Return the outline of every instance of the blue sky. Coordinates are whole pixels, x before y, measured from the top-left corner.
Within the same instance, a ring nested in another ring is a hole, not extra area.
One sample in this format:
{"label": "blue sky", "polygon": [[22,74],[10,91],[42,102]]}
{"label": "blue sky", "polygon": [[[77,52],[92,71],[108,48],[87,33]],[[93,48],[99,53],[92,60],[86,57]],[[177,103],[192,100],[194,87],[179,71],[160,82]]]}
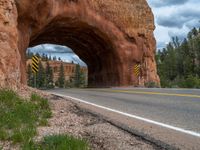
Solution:
{"label": "blue sky", "polygon": [[[153,12],[155,17],[155,24],[156,28],[154,34],[157,41],[157,49],[159,49],[164,48],[169,41],[170,41],[173,36],[178,36],[182,40],[193,27],[200,27],[200,10],[199,8],[200,4],[200,0],[147,0],[147,1],[152,9]],[[82,65],[86,65],[81,61],[78,56],[74,54],[72,50],[68,48],[63,46],[49,45],[44,45],[42,46],[38,46],[31,49],[30,50],[34,52],[40,52],[50,54],[48,55],[54,56],[61,57],[61,59],[67,62],[69,62],[73,61]]]}

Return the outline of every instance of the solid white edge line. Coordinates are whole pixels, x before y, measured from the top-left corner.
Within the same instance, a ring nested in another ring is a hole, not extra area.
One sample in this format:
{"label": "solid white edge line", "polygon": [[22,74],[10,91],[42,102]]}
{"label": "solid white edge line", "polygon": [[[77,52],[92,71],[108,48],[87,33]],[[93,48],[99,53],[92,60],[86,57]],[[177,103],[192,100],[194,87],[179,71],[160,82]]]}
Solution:
{"label": "solid white edge line", "polygon": [[99,105],[85,101],[78,98],[73,97],[60,94],[55,93],[51,93],[58,96],[67,98],[73,100],[81,102],[87,104],[103,109],[117,113],[125,116],[133,118],[146,122],[160,126],[170,129],[181,132],[187,134],[198,137],[200,137],[200,133],[194,132],[195,131],[185,130],[185,129],[173,126],[159,122],[148,119],[134,115],[119,111],[114,109]]}

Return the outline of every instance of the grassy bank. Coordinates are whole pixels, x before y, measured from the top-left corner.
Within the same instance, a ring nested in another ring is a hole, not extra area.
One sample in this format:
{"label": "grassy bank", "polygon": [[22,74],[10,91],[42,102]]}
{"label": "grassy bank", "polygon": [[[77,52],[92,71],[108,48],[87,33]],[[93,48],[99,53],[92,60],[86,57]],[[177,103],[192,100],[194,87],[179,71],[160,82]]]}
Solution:
{"label": "grassy bank", "polygon": [[49,105],[48,100],[41,97],[33,93],[30,99],[23,99],[18,96],[15,92],[8,90],[0,90],[0,141],[10,141],[14,144],[19,144],[21,147],[21,149],[31,150],[40,149],[48,150],[49,149],[57,150],[58,149],[87,149],[87,144],[85,141],[76,139],[65,135],[57,135],[46,137],[44,137],[44,141],[40,143],[34,143],[33,138],[37,133],[36,131],[38,126],[46,126],[48,123],[47,119],[51,117],[52,114]]}

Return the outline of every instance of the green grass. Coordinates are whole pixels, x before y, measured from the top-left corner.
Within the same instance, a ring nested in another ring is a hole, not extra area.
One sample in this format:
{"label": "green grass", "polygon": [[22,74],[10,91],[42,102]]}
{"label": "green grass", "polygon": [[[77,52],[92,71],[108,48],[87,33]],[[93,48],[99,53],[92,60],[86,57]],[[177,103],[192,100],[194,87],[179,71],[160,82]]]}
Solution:
{"label": "green grass", "polygon": [[56,150],[89,150],[88,145],[86,141],[77,139],[66,135],[51,135],[53,136],[49,136],[45,137],[43,141],[39,143],[36,144],[32,143],[24,146],[24,150]]}
{"label": "green grass", "polygon": [[7,140],[12,141],[15,145],[15,143],[19,143],[21,145],[25,145],[23,144],[29,143],[36,134],[36,130],[37,126],[42,125],[47,125],[48,121],[46,120],[51,117],[51,112],[47,99],[45,99],[33,93],[30,99],[30,100],[23,99],[19,97],[16,93],[10,90],[0,90],[0,140]]}
{"label": "green grass", "polygon": [[[32,94],[31,98],[28,100],[20,98],[16,93],[10,90],[0,90],[0,140],[5,141],[5,140],[12,141],[13,144],[20,144],[23,150],[89,150],[88,145],[86,141],[77,139],[66,135],[56,135],[45,137],[43,141],[39,143],[33,143],[33,137],[37,134],[36,130],[38,126],[45,126],[49,123],[47,119],[51,117],[52,114],[49,105],[48,100],[41,97],[36,94]],[[2,149],[0,146],[0,150]]]}

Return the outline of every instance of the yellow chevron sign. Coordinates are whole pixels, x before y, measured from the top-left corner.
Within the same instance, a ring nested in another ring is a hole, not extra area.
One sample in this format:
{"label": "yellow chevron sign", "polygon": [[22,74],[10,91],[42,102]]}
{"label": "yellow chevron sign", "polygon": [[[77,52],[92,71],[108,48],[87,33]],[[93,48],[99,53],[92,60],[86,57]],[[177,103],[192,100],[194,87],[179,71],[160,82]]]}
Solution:
{"label": "yellow chevron sign", "polygon": [[32,58],[32,69],[33,73],[37,73],[39,69],[38,63],[39,65],[39,58],[38,57],[34,55]]}
{"label": "yellow chevron sign", "polygon": [[134,67],[134,73],[136,76],[140,76],[140,70],[141,66],[138,64],[137,63]]}

